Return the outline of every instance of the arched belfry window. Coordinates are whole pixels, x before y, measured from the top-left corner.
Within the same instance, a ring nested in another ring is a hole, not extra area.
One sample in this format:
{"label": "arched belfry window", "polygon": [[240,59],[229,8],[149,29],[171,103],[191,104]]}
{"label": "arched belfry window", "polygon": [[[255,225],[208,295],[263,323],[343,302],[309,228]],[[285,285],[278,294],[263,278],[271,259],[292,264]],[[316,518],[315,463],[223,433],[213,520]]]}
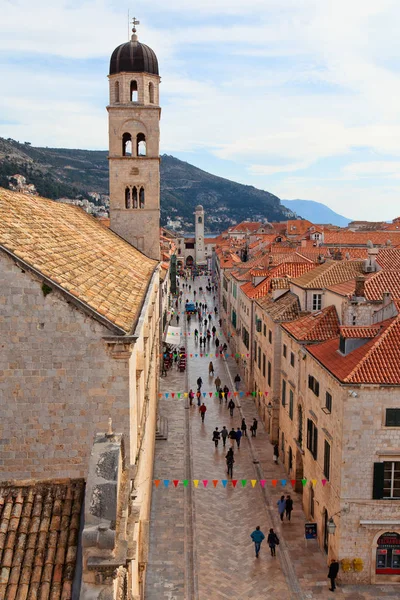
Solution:
{"label": "arched belfry window", "polygon": [[144,208],[145,204],[145,192],[143,187],[140,188],[139,197],[139,208]]}
{"label": "arched belfry window", "polygon": [[202,218],[200,215],[198,218],[198,223],[202,223]]}
{"label": "arched belfry window", "polygon": [[137,136],[137,156],[146,156],[147,151],[146,146],[146,139],[144,134],[140,132]]}
{"label": "arched belfry window", "polygon": [[153,104],[154,104],[155,100],[154,99],[154,85],[151,81],[149,84],[149,102]]}
{"label": "arched belfry window", "polygon": [[126,187],[125,190],[125,208],[127,209],[131,208],[131,191],[129,187]]}
{"label": "arched belfry window", "polygon": [[131,134],[129,133],[124,133],[122,139],[122,155],[125,156],[132,156],[132,141]]}
{"label": "arched belfry window", "polygon": [[115,84],[115,102],[118,103],[120,102],[120,88],[118,80]]}
{"label": "arched belfry window", "polygon": [[138,89],[137,82],[136,80],[132,80],[130,84],[130,100],[133,102],[137,102],[138,100]]}
{"label": "arched belfry window", "polygon": [[132,189],[132,207],[135,209],[139,208],[138,207],[138,195],[137,188],[135,185]]}

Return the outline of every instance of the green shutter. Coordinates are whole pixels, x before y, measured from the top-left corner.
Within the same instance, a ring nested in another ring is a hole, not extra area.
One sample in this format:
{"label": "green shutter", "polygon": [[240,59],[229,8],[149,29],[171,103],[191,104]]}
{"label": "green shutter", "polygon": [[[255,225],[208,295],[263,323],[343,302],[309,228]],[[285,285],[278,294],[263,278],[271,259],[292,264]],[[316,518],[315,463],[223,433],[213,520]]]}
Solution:
{"label": "green shutter", "polygon": [[384,483],[384,462],[380,463],[374,463],[373,482],[373,499],[382,499],[384,494],[383,495]]}

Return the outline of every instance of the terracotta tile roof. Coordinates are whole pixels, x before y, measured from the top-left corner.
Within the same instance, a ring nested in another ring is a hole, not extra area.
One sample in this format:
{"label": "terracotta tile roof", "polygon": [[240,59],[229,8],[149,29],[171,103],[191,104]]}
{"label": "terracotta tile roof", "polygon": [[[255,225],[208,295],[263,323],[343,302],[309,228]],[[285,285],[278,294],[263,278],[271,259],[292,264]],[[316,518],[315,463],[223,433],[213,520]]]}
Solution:
{"label": "terracotta tile roof", "polygon": [[353,278],[345,282],[334,285],[327,288],[326,289],[335,293],[341,296],[348,297],[350,297],[354,295],[355,291],[355,278]]}
{"label": "terracotta tile roof", "polygon": [[313,270],[306,273],[297,279],[293,280],[293,284],[300,287],[308,289],[323,289],[338,283],[349,280],[353,276],[363,273],[363,269],[364,263],[361,261],[335,261],[329,260],[324,263],[314,268]]}
{"label": "terracotta tile roof", "polygon": [[389,270],[398,270],[400,273],[400,249],[396,248],[387,248],[383,249],[380,249],[376,259],[376,261],[382,269]]}
{"label": "terracotta tile roof", "polygon": [[273,321],[278,322],[292,321],[298,317],[300,312],[300,307],[298,297],[289,291],[275,300],[269,295],[259,299],[255,302],[271,317]]}
{"label": "terracotta tile roof", "polygon": [[311,221],[305,220],[288,220],[287,223],[287,235],[304,235],[312,225]]}
{"label": "terracotta tile roof", "polygon": [[400,232],[393,232],[371,231],[361,232],[357,231],[355,232],[347,230],[343,230],[339,231],[324,231],[324,244],[352,246],[353,245],[362,245],[367,246],[368,241],[371,241],[375,245],[385,246],[389,239],[394,246],[400,243]]}
{"label": "terracotta tile roof", "polygon": [[248,232],[257,231],[262,225],[262,223],[258,222],[251,222],[245,221],[229,228],[228,231],[231,232]]}
{"label": "terracotta tile roof", "polygon": [[308,351],[338,379],[345,383],[361,384],[365,383],[385,385],[400,385],[400,316],[380,323],[381,329],[378,335],[360,347],[344,356],[338,350],[338,339],[331,340],[308,348]]}
{"label": "terracotta tile roof", "polygon": [[339,332],[339,322],[335,306],[330,306],[318,312],[311,313],[296,320],[282,326],[296,339],[300,341],[322,341],[330,339],[337,336]]}
{"label": "terracotta tile roof", "polygon": [[278,277],[274,278],[270,278],[270,288],[272,292],[272,290],[285,289],[290,289],[290,278],[288,277]]}
{"label": "terracotta tile roof", "polygon": [[[269,276],[255,287],[251,281],[246,287],[242,286],[243,291],[251,298],[259,298],[266,295],[272,289],[285,289],[289,286],[289,282],[288,278],[297,277],[301,274],[305,273],[311,269],[315,268],[314,263],[306,262],[284,262],[269,271]],[[272,282],[274,282],[274,287],[272,287]]]}
{"label": "terracotta tile roof", "polygon": [[378,324],[374,326],[343,326],[339,327],[340,335],[345,338],[368,339],[375,337],[379,331],[380,327]]}
{"label": "terracotta tile roof", "polygon": [[33,600],[72,600],[72,586],[77,556],[81,509],[83,500],[84,482],[80,480],[66,480],[61,483],[37,483],[33,485],[18,485],[0,484],[0,598],[4,600],[26,599]]}
{"label": "terracotta tile roof", "polygon": [[[390,292],[392,298],[400,298],[400,271],[384,270],[371,274],[367,274],[364,287],[364,291],[366,300],[378,302],[382,301],[383,293],[386,292]],[[350,280],[327,288],[328,290],[345,297],[352,297],[355,293],[355,278]]]}
{"label": "terracotta tile roof", "polygon": [[95,311],[126,332],[131,331],[140,312],[150,279],[158,263],[148,258],[110,230],[99,224],[97,220],[77,207],[42,198],[16,193],[0,188],[0,245],[55,283]]}

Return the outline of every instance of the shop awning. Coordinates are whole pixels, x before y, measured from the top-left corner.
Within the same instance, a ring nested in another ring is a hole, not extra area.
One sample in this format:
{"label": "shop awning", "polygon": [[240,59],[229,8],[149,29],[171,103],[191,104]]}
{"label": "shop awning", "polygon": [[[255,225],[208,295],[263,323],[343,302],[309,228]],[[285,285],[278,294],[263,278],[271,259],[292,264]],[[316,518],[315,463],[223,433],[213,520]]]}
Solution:
{"label": "shop awning", "polygon": [[181,329],[180,327],[175,327],[169,326],[167,332],[166,331],[165,341],[166,343],[172,345],[176,345],[180,343]]}

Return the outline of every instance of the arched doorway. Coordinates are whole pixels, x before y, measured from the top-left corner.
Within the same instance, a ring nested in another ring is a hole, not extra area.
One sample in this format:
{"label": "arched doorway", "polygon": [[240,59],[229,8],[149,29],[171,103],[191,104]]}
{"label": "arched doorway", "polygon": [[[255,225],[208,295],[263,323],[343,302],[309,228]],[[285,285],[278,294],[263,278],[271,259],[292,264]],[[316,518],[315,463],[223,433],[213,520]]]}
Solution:
{"label": "arched doorway", "polygon": [[188,267],[192,267],[194,263],[194,261],[193,256],[189,255],[186,259],[186,266]]}

